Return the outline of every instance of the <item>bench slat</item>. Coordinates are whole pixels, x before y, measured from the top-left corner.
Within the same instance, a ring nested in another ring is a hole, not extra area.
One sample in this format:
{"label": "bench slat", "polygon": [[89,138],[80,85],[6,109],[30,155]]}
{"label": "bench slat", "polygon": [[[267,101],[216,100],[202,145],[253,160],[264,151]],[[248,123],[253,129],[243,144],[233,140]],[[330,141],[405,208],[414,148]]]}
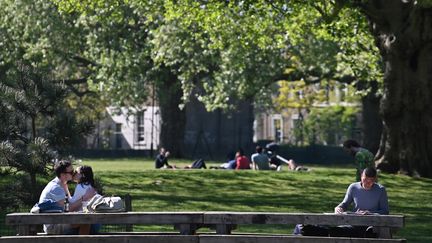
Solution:
{"label": "bench slat", "polygon": [[128,212],[123,213],[96,213],[92,214],[84,213],[43,213],[39,214],[21,213],[14,213],[6,215],[6,225],[13,225],[46,224],[52,223],[89,224],[97,223],[108,224],[180,224],[184,223],[193,224],[288,224],[296,224],[300,223],[307,224],[336,225],[342,225],[346,224],[355,225],[362,225],[381,226],[399,228],[404,227],[404,216],[400,215],[370,215],[328,214],[294,213],[265,213],[225,212]]}
{"label": "bench slat", "polygon": [[302,213],[264,213],[233,212],[206,212],[204,215],[204,224],[297,224],[301,223],[305,224],[336,225],[358,225],[381,226],[399,228],[404,227],[404,216],[400,215],[363,215],[341,214],[324,214]]}
{"label": "bench slat", "polygon": [[203,222],[203,213],[197,212],[125,212],[123,213],[42,213],[38,214],[22,213],[16,213],[8,214],[5,221],[7,225],[19,225],[42,224],[53,224],[57,223],[70,224],[93,224],[97,223],[106,224],[180,224],[184,223],[193,224],[198,224]]}

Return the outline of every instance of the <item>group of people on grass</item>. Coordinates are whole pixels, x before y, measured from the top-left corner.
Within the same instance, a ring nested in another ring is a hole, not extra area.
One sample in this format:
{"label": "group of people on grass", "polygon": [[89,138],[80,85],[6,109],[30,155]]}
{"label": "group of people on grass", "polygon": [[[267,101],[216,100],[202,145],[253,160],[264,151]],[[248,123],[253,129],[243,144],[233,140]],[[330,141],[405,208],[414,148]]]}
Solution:
{"label": "group of people on grass", "polygon": [[298,166],[292,159],[288,160],[282,157],[276,153],[276,150],[268,149],[270,148],[265,149],[260,146],[256,146],[255,153],[252,154],[250,159],[245,155],[242,149],[238,150],[235,155],[235,158],[215,168],[226,169],[232,169],[239,170],[243,169],[262,170],[282,170],[282,164],[286,163],[290,170],[306,170],[308,169],[302,166]]}
{"label": "group of people on grass", "polygon": [[[385,187],[377,183],[377,172],[374,166],[372,153],[361,147],[355,140],[346,140],[343,145],[344,149],[354,156],[357,166],[356,170],[357,182],[350,184],[342,202],[335,207],[334,212],[339,214],[346,213],[352,203],[353,205],[352,212],[356,214],[380,214],[384,215],[389,214],[389,210],[387,193]],[[70,161],[62,160],[56,163],[54,167],[56,177],[46,185],[40,196],[39,203],[43,203],[49,201],[55,202],[57,206],[63,208],[66,200],[69,202],[69,211],[81,211],[86,202],[96,195],[96,191],[94,181],[92,168],[88,166],[80,166],[74,169]],[[347,225],[335,227],[329,227],[317,225],[297,225],[294,231],[295,234],[312,235],[318,235],[368,237],[374,237],[376,233],[372,227],[364,226],[351,226]],[[267,170],[272,168],[271,157],[263,153],[263,149],[257,145],[256,152],[251,158],[252,162],[240,151],[237,152],[235,163],[235,169],[250,169],[250,163],[253,169]],[[44,231],[49,234],[89,234],[96,231],[97,226],[93,225],[88,225],[48,224],[44,226]],[[162,148],[156,162],[156,168],[171,167],[168,163],[169,152]],[[68,181],[75,181],[77,185],[73,194],[70,193],[68,186]],[[298,167],[293,165],[292,170]]]}
{"label": "group of people on grass", "polygon": [[[269,147],[265,150],[260,146],[256,146],[256,150],[254,154],[252,154],[251,159],[247,157],[242,149],[237,150],[234,158],[230,158],[227,162],[215,167],[214,165],[209,168],[213,169],[228,169],[241,170],[245,169],[262,170],[281,170],[283,162],[284,164],[285,162],[290,170],[309,170],[305,167],[297,165],[294,160],[290,159],[290,160],[285,159],[279,155],[277,155],[274,145]],[[155,169],[176,169],[179,168],[175,165],[171,165],[168,163],[168,159],[170,152],[163,147],[159,149],[159,153],[156,157],[155,162]],[[207,168],[203,160],[199,159],[190,165],[183,167],[185,169],[203,168]]]}

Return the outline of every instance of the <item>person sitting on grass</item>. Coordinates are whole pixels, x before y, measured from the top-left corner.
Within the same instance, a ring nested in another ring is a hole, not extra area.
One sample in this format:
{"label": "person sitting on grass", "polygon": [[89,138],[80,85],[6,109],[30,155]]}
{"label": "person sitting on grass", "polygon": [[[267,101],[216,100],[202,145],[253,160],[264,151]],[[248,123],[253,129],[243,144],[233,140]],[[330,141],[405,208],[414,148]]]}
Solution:
{"label": "person sitting on grass", "polygon": [[277,158],[281,161],[287,164],[289,170],[298,171],[310,171],[310,169],[302,165],[298,165],[293,159],[288,160],[278,155],[277,154]]}
{"label": "person sitting on grass", "polygon": [[211,166],[208,168],[213,169],[223,169],[234,170],[236,167],[236,160],[234,159],[230,160],[229,160],[225,163],[220,164],[222,165],[216,166]]}
{"label": "person sitting on grass", "polygon": [[190,165],[188,165],[183,168],[185,169],[207,169],[207,167],[205,163],[204,159],[201,158],[196,160]]}
{"label": "person sitting on grass", "polygon": [[245,169],[250,169],[250,161],[244,154],[244,153],[242,149],[239,149],[236,154],[236,170]]}
{"label": "person sitting on grass", "polygon": [[169,150],[168,152],[164,147],[161,147],[155,161],[155,168],[158,169],[173,169],[177,167],[174,164],[173,166],[169,165],[168,160],[168,158],[170,154]]}
{"label": "person sitting on grass", "polygon": [[256,146],[256,153],[254,153],[251,157],[252,165],[252,169],[255,170],[270,170],[269,158],[268,157],[264,152],[263,154],[263,150],[261,146]]}

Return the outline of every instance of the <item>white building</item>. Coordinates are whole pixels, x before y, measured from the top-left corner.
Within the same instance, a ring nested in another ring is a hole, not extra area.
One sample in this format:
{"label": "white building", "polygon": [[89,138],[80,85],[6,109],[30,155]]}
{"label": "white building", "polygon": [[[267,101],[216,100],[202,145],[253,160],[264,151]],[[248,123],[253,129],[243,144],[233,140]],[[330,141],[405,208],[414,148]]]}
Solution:
{"label": "white building", "polygon": [[159,107],[145,106],[142,110],[137,112],[136,115],[132,114],[128,114],[128,109],[123,109],[119,110],[112,108],[106,108],[107,115],[105,119],[99,122],[96,128],[95,134],[87,139],[87,148],[122,149],[151,149],[152,144],[155,149],[159,143],[160,123],[160,116]]}

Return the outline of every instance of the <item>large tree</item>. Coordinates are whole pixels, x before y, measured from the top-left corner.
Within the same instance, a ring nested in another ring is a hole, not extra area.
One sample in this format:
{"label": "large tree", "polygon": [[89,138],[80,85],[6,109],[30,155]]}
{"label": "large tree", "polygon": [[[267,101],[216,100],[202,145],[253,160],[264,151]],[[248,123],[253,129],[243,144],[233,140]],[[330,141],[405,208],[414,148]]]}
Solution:
{"label": "large tree", "polygon": [[411,175],[416,174],[427,177],[432,177],[432,150],[431,143],[432,128],[431,91],[432,75],[431,71],[432,63],[432,1],[418,1],[408,0],[402,1],[378,0],[376,1],[356,1],[356,6],[370,19],[370,28],[385,63],[385,69],[383,98],[381,107],[386,133],[382,140],[384,152],[381,161],[390,165],[394,171],[400,169]]}
{"label": "large tree", "polygon": [[[336,22],[345,9],[359,10],[368,20],[370,33],[374,38],[374,42],[380,53],[383,65],[383,72],[382,97],[380,111],[384,124],[384,131],[381,142],[380,150],[377,155],[378,165],[382,169],[394,172],[402,171],[410,175],[432,176],[432,165],[429,141],[430,130],[429,119],[431,112],[429,106],[430,102],[428,97],[431,91],[428,87],[432,77],[429,69],[432,64],[430,58],[431,50],[430,45],[431,37],[430,33],[432,27],[430,18],[432,11],[432,1],[426,0],[421,1],[399,0],[359,0],[355,1],[341,0],[333,1],[316,1],[310,5],[320,13],[322,21]],[[365,105],[378,103],[373,95],[365,102]],[[374,81],[368,85],[369,89],[376,90],[374,79],[368,79]]]}

